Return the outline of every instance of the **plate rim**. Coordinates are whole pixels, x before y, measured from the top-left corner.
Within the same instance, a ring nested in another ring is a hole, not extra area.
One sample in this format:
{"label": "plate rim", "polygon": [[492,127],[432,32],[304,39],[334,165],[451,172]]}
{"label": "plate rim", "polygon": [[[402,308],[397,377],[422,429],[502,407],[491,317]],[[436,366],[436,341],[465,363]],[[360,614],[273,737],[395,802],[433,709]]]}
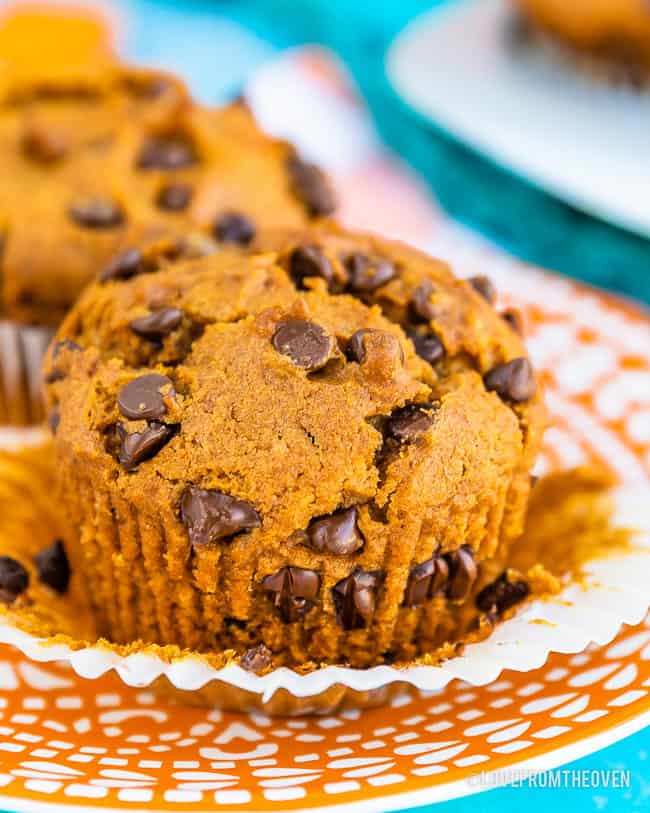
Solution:
{"label": "plate rim", "polygon": [[[464,124],[452,121],[446,111],[437,111],[435,119],[410,91],[410,85],[404,77],[402,62],[415,41],[425,36],[434,27],[439,27],[446,17],[475,15],[480,6],[503,7],[503,0],[459,0],[459,2],[446,2],[419,15],[408,23],[394,38],[389,45],[384,58],[384,67],[389,86],[408,112],[429,128],[434,127],[451,139],[464,145],[502,171],[573,207],[603,222],[645,239],[650,239],[650,220],[646,222],[607,206],[606,202],[601,202],[548,178],[543,173],[531,168],[518,158],[505,157],[503,152],[493,148],[488,139],[483,139],[478,130],[469,130]],[[505,13],[502,7],[500,13]]]}

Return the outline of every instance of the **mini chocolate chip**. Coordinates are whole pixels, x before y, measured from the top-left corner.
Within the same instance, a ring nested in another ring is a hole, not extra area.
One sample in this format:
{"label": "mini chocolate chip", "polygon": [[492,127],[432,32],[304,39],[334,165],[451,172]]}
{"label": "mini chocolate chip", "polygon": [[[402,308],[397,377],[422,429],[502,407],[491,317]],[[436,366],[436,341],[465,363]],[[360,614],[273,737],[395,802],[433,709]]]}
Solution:
{"label": "mini chocolate chip", "polygon": [[22,143],[23,150],[28,157],[36,161],[44,163],[53,163],[59,161],[64,158],[68,150],[68,146],[61,135],[44,129],[38,126],[28,126],[23,136]]}
{"label": "mini chocolate chip", "polygon": [[530,593],[530,587],[524,580],[509,581],[507,572],[503,572],[496,580],[482,589],[478,594],[475,602],[478,609],[489,614],[501,615],[507,610],[526,599]]}
{"label": "mini chocolate chip", "polygon": [[521,357],[506,363],[497,365],[484,376],[484,382],[487,389],[495,392],[501,397],[516,402],[523,402],[532,398],[536,390],[536,382],[532,366],[527,358]]}
{"label": "mini chocolate chip", "polygon": [[173,183],[164,186],[160,189],[156,199],[156,203],[159,208],[168,211],[177,212],[185,210],[191,201],[192,195],[192,188],[189,184],[181,183]]}
{"label": "mini chocolate chip", "polygon": [[39,579],[60,594],[64,594],[68,588],[71,572],[69,563],[62,540],[55,540],[51,545],[38,553],[34,558],[34,563],[38,572]]}
{"label": "mini chocolate chip", "polygon": [[247,650],[242,656],[240,660],[240,666],[244,669],[255,673],[260,672],[268,668],[272,665],[272,652],[263,644],[260,644]]}
{"label": "mini chocolate chip", "polygon": [[478,572],[472,551],[467,545],[463,545],[455,551],[444,555],[449,567],[449,581],[446,590],[447,596],[451,601],[461,602],[466,599],[477,577]]}
{"label": "mini chocolate chip", "polygon": [[57,342],[53,347],[51,355],[52,369],[44,378],[45,383],[50,384],[65,378],[65,372],[58,368],[54,364],[60,353],[64,351],[75,352],[81,351],[82,348],[72,340],[66,338]]}
{"label": "mini chocolate chip", "polygon": [[421,605],[426,601],[430,599],[446,585],[449,577],[449,566],[445,558],[441,556],[433,556],[432,558],[414,566],[410,572],[404,599],[404,605],[413,607]]}
{"label": "mini chocolate chip", "polygon": [[497,295],[496,289],[490,278],[484,275],[479,275],[468,279],[469,284],[473,287],[475,291],[481,295],[487,302],[493,305],[495,303]]}
{"label": "mini chocolate chip", "polygon": [[82,350],[81,346],[72,340],[67,338],[65,338],[56,342],[52,350],[51,358],[54,362],[62,351],[77,352]]}
{"label": "mini chocolate chip", "polygon": [[175,394],[173,383],[168,377],[155,373],[150,373],[138,377],[132,380],[122,388],[118,396],[118,407],[122,415],[128,418],[136,420],[141,419],[160,419],[167,411],[164,398],[173,398]]}
{"label": "mini chocolate chip", "polygon": [[334,278],[334,272],[331,264],[321,249],[316,246],[298,246],[291,252],[288,263],[289,274],[299,288],[304,289],[304,280],[313,277],[321,277],[329,286]]}
{"label": "mini chocolate chip", "polygon": [[47,422],[51,432],[54,436],[56,434],[58,427],[60,423],[60,410],[57,404],[49,412],[47,418]]}
{"label": "mini chocolate chip", "polygon": [[110,262],[100,274],[99,279],[103,282],[111,280],[126,280],[142,272],[144,268],[143,256],[139,249],[132,248],[125,251],[114,258]]}
{"label": "mini chocolate chip", "polygon": [[445,349],[439,337],[433,333],[425,334],[421,334],[415,331],[409,331],[407,336],[412,340],[417,355],[424,360],[433,365],[440,361],[445,355]]}
{"label": "mini chocolate chip", "polygon": [[350,508],[341,510],[331,515],[315,519],[310,524],[307,530],[307,536],[311,547],[321,552],[327,552],[336,555],[348,555],[360,549],[364,544],[364,539],[357,526],[358,511],[354,506]]}
{"label": "mini chocolate chip", "polygon": [[138,464],[155,456],[171,439],[178,432],[178,425],[167,425],[153,420],[143,431],[129,433],[122,424],[117,424],[116,429],[120,444],[118,456],[120,465],[127,471],[132,471],[136,469]]}
{"label": "mini chocolate chip", "polygon": [[193,486],[188,486],[181,497],[181,518],[188,531],[190,542],[193,546],[202,546],[216,541],[227,540],[239,534],[261,526],[261,518],[251,503],[236,498],[216,490],[206,490]]}
{"label": "mini chocolate chip", "polygon": [[349,274],[348,286],[354,293],[369,293],[375,291],[395,277],[396,273],[395,266],[389,261],[380,257],[373,257],[360,253],[354,253],[346,259],[345,264]]}
{"label": "mini chocolate chip", "polygon": [[530,476],[530,487],[532,488],[536,485],[539,480],[539,476],[532,474]]}
{"label": "mini chocolate chip", "polygon": [[187,141],[177,137],[167,137],[151,139],[145,142],[138,155],[136,164],[139,169],[150,169],[173,170],[184,168],[197,163],[197,156],[192,146]]}
{"label": "mini chocolate chip", "polygon": [[364,340],[366,335],[376,332],[374,329],[360,329],[354,333],[348,341],[345,348],[345,354],[348,360],[362,364],[366,358],[366,352],[364,344]]}
{"label": "mini chocolate chip", "polygon": [[6,604],[12,604],[18,596],[27,589],[29,582],[29,576],[25,568],[16,560],[8,556],[3,556],[0,556],[0,601]]}
{"label": "mini chocolate chip", "polygon": [[331,214],[336,207],[335,196],[327,178],[321,170],[315,165],[304,161],[294,154],[287,162],[287,166],[290,178],[292,191],[304,204],[310,216],[323,216]]}
{"label": "mini chocolate chip", "polygon": [[332,347],[332,341],[323,328],[313,322],[306,320],[292,319],[281,323],[277,328],[272,338],[272,345],[281,354],[289,357],[295,365],[311,372],[322,368],[328,361]]}
{"label": "mini chocolate chip", "polygon": [[356,568],[350,575],[337,583],[332,589],[332,594],[337,618],[341,626],[346,630],[358,629],[366,627],[374,615],[376,604],[377,593],[384,579],[383,571],[366,571]]}
{"label": "mini chocolate chip", "polygon": [[176,308],[164,308],[153,311],[148,315],[134,319],[129,324],[130,329],[139,336],[153,342],[159,342],[166,336],[175,330],[181,323],[183,316],[183,312]]}
{"label": "mini chocolate chip", "polygon": [[81,227],[93,229],[106,229],[118,227],[124,222],[124,214],[119,205],[112,201],[105,199],[96,198],[71,204],[68,210],[68,214],[75,223]]}
{"label": "mini chocolate chip", "polygon": [[256,233],[256,229],[252,220],[245,215],[237,212],[229,212],[223,214],[216,219],[214,226],[214,235],[218,241],[226,243],[232,243],[244,246],[248,245],[253,239]]}
{"label": "mini chocolate chip", "polygon": [[416,320],[420,321],[429,322],[436,317],[436,309],[430,298],[434,291],[433,283],[427,279],[415,289],[412,295],[410,306],[411,313]]}
{"label": "mini chocolate chip", "polygon": [[501,316],[519,336],[523,336],[525,332],[525,327],[522,312],[512,307],[501,312]]}
{"label": "mini chocolate chip", "polygon": [[284,566],[275,573],[267,576],[262,581],[262,588],[270,594],[274,605],[279,611],[283,623],[289,623],[297,620],[309,611],[317,598],[320,587],[320,575],[315,571],[292,566]]}
{"label": "mini chocolate chip", "polygon": [[433,425],[435,418],[433,405],[425,404],[409,404],[393,411],[386,424],[386,434],[396,440],[403,443],[410,443]]}

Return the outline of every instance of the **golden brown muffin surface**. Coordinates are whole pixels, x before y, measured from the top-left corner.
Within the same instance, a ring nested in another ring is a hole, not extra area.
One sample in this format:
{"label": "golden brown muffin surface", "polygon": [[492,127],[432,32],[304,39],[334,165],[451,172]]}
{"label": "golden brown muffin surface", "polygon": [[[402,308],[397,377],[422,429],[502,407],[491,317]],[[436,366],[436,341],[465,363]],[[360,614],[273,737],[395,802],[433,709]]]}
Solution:
{"label": "golden brown muffin surface", "polygon": [[103,632],[116,641],[143,640],[204,650],[234,648],[257,670],[271,657],[274,664],[343,663],[364,666],[392,657],[410,658],[455,637],[465,619],[463,608],[481,585],[480,562],[501,555],[522,530],[532,466],[545,420],[541,393],[519,337],[484,297],[492,294],[486,280],[458,281],[446,265],[407,247],[324,224],[305,231],[262,233],[250,252],[228,247],[199,259],[148,254],[128,281],[112,275],[88,288],[61,327],[46,364],[50,418],[71,526],[71,544],[83,553],[91,595]]}

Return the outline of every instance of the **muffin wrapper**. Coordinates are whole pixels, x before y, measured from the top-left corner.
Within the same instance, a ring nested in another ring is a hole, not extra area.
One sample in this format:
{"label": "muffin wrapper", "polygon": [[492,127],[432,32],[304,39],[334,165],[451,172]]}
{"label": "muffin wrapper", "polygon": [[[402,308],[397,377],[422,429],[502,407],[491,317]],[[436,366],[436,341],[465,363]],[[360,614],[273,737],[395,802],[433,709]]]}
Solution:
{"label": "muffin wrapper", "polygon": [[475,686],[495,681],[504,669],[526,671],[541,667],[551,652],[576,653],[593,643],[601,646],[614,638],[622,624],[640,623],[650,605],[650,588],[646,579],[650,561],[650,492],[623,488],[613,491],[614,514],[612,520],[614,526],[633,530],[629,548],[621,553],[585,563],[580,581],[569,582],[559,595],[527,603],[519,613],[500,624],[488,639],[467,646],[462,654],[435,666],[417,664],[407,667],[379,666],[367,669],[327,666],[302,675],[284,667],[259,676],[231,663],[218,670],[197,653],[169,659],[161,648],[150,644],[126,657],[104,642],[80,648],[31,635],[4,619],[0,622],[0,641],[17,647],[28,657],[37,661],[66,661],[82,677],[94,679],[113,669],[128,686],[150,686],[185,702],[246,711],[259,710],[274,714],[330,713],[335,709],[379,705],[405,689],[439,690],[456,678]]}
{"label": "muffin wrapper", "polygon": [[54,332],[53,327],[29,326],[6,320],[0,320],[0,425],[25,426],[41,423],[44,418],[41,367],[42,360]]}

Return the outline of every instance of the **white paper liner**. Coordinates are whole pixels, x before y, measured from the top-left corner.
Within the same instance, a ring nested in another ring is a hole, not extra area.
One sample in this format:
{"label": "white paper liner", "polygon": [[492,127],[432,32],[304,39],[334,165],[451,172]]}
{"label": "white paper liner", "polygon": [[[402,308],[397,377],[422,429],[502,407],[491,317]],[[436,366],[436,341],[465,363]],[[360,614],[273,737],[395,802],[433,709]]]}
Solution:
{"label": "white paper liner", "polygon": [[370,691],[400,680],[422,690],[439,690],[456,678],[473,685],[483,685],[496,680],[504,669],[528,671],[542,666],[551,652],[579,653],[590,644],[604,645],[613,639],[623,624],[637,625],[644,617],[650,605],[650,491],[621,488],[613,492],[614,511],[612,521],[614,526],[634,530],[629,549],[618,555],[589,562],[583,568],[584,577],[580,584],[570,582],[559,595],[529,603],[515,616],[499,625],[489,639],[467,646],[462,654],[437,666],[416,665],[400,669],[388,665],[365,669],[330,666],[302,675],[281,667],[261,677],[232,664],[217,670],[198,655],[190,655],[168,662],[154,654],[134,654],[122,656],[95,645],[74,651],[68,645],[52,645],[5,622],[0,622],[0,642],[13,645],[34,661],[68,661],[75,672],[85,678],[97,678],[113,669],[128,686],[145,687],[164,675],[176,689],[194,691],[214,680],[261,695],[264,703],[282,688],[299,698],[317,695],[335,685],[342,685],[358,691]]}
{"label": "white paper liner", "polygon": [[8,320],[0,320],[0,390],[3,406],[0,416],[0,422],[8,424],[23,425],[39,423],[43,418],[41,362],[54,332],[52,328],[48,327],[22,325]]}

